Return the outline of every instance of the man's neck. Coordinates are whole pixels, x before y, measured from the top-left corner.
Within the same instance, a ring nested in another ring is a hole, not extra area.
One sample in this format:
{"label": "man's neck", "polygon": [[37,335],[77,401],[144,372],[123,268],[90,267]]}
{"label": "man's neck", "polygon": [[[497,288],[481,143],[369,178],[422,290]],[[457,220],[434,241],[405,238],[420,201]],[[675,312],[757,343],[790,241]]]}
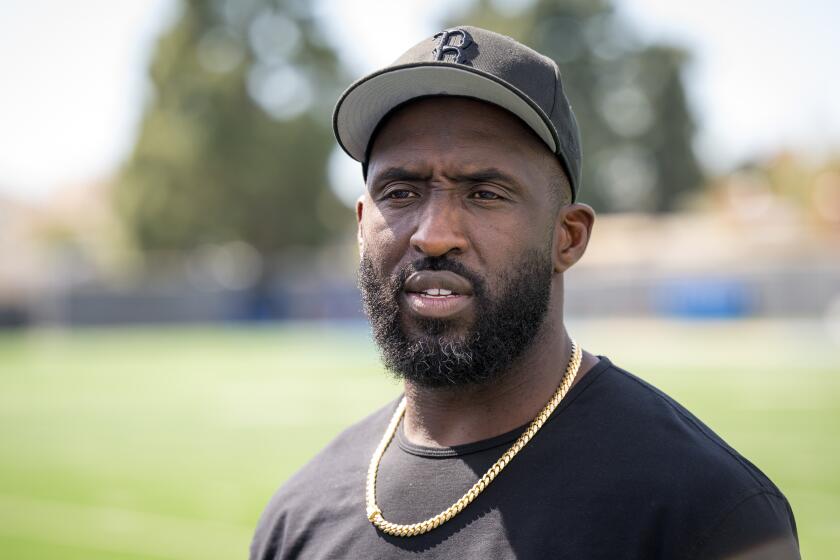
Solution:
{"label": "man's neck", "polygon": [[[404,421],[405,436],[414,444],[432,447],[449,447],[487,439],[510,431],[531,421],[544,407],[561,382],[571,356],[571,341],[562,327],[555,333],[544,333],[508,371],[502,373],[496,381],[480,386],[429,388],[406,382],[405,387],[407,406]],[[599,360],[585,351],[575,382],[579,381],[588,370]]]}

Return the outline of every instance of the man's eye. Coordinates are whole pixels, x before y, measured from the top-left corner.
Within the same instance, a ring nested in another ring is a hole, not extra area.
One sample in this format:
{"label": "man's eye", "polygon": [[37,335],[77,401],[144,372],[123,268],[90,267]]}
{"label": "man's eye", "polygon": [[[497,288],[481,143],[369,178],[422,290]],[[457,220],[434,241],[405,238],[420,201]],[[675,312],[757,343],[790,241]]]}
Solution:
{"label": "man's eye", "polygon": [[392,199],[406,199],[415,196],[415,193],[409,190],[401,189],[396,189],[386,193],[385,198]]}
{"label": "man's eye", "polygon": [[491,191],[482,190],[476,191],[472,193],[472,197],[483,200],[500,200],[501,196]]}

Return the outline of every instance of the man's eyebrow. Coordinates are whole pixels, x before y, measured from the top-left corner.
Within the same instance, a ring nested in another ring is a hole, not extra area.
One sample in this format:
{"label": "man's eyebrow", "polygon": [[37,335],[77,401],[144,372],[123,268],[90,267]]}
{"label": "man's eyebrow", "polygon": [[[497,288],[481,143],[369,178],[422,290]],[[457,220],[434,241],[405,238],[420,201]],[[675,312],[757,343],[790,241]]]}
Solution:
{"label": "man's eyebrow", "polygon": [[[490,167],[468,172],[451,175],[447,174],[448,178],[460,183],[501,182],[513,187],[517,187],[520,185],[513,177],[497,168]],[[419,182],[431,180],[431,174],[427,172],[422,172],[403,167],[390,167],[372,176],[372,180],[374,184],[382,184],[387,182],[396,181]]]}
{"label": "man's eyebrow", "polygon": [[421,181],[428,180],[431,176],[427,173],[422,173],[401,167],[389,167],[379,173],[376,173],[372,178],[374,183],[380,183],[388,181]]}
{"label": "man's eyebrow", "polygon": [[477,183],[498,181],[514,187],[519,186],[519,183],[511,176],[496,168],[492,168],[481,169],[467,173],[463,173],[449,177],[459,182],[468,182]]}

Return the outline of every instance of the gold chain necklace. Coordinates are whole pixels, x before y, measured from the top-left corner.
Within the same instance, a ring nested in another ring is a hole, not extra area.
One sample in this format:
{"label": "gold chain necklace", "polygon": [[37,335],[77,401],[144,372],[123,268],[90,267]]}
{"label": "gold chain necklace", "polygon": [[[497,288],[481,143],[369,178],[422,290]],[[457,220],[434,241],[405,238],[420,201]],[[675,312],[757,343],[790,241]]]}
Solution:
{"label": "gold chain necklace", "polygon": [[376,528],[389,535],[402,537],[415,536],[429,532],[450,520],[466,508],[499,474],[516,455],[534,436],[543,425],[566,395],[574,380],[581,364],[582,351],[572,339],[572,356],[559,386],[547,404],[515,442],[459,500],[442,512],[424,521],[408,525],[393,523],[385,520],[375,500],[376,478],[381,459],[393,438],[400,421],[404,415],[406,404],[405,397],[401,400],[378,446],[374,452],[369,467],[366,486],[366,507],[368,519]]}

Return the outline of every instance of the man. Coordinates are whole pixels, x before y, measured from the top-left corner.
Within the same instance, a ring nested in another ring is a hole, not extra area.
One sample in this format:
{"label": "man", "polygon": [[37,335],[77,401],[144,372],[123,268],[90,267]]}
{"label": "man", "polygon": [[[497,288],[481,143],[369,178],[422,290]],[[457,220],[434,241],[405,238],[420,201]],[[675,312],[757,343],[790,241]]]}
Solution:
{"label": "man", "polygon": [[251,559],[322,558],[799,558],[796,527],[788,502],[771,481],[675,401],[607,360],[582,351],[565,330],[563,319],[563,275],[585,252],[595,218],[591,208],[575,202],[580,185],[579,134],[555,63],[507,37],[469,26],[439,32],[408,51],[393,65],[353,83],[338,102],[334,117],[336,136],[344,149],[363,164],[367,187],[356,208],[361,259],[359,281],[365,307],[386,366],[404,380],[404,396],[344,432],[278,491],[262,516],[251,550]]}

